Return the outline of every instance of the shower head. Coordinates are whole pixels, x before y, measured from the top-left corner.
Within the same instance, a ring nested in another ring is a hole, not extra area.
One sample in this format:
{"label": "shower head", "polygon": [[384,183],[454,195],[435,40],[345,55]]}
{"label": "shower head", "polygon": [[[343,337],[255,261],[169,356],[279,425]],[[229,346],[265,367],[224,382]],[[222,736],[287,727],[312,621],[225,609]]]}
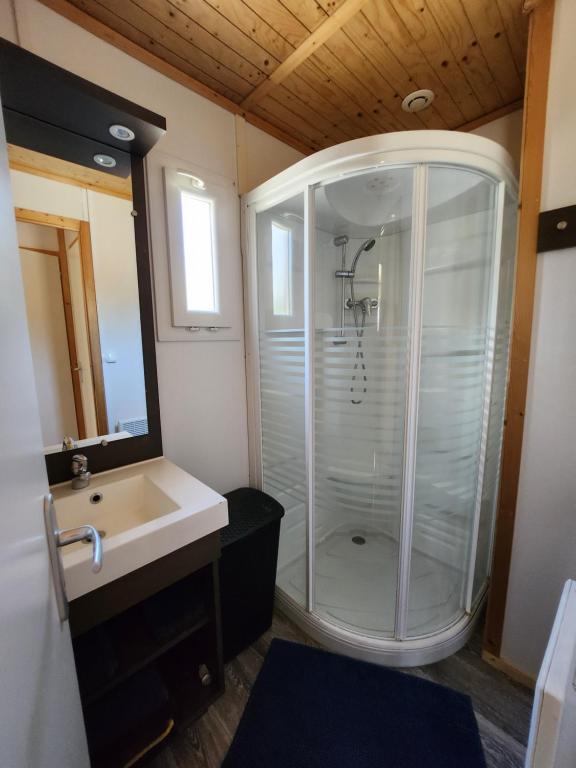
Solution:
{"label": "shower head", "polygon": [[356,269],[357,263],[362,253],[370,251],[374,246],[376,242],[375,238],[371,238],[364,241],[359,248],[353,260],[351,266],[350,271],[354,276]]}

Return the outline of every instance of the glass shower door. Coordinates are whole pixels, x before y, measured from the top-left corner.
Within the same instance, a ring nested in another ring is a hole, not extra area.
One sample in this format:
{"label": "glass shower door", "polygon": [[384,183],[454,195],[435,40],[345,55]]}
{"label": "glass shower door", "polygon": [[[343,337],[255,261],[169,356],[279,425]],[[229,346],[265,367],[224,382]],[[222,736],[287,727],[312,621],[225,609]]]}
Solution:
{"label": "glass shower door", "polygon": [[315,195],[314,356],[314,519],[312,553],[314,610],[317,615],[350,630],[385,638],[394,634],[402,487],[408,334],[408,313],[412,231],[412,168],[380,168],[316,188]]}
{"label": "glass shower door", "polygon": [[307,605],[307,511],[304,416],[305,412],[304,395],[305,372],[304,349],[304,196],[301,194],[256,215],[256,227],[260,396],[262,488],[281,503],[286,510],[281,526],[277,582],[290,597],[303,607]]}
{"label": "glass shower door", "polygon": [[496,250],[497,195],[498,185],[494,180],[471,170],[437,166],[428,168],[428,180],[423,285],[418,416],[407,628],[408,637],[422,636],[444,629],[464,614],[467,598],[469,559],[474,531],[478,480],[482,452],[487,374],[493,339],[492,291]]}

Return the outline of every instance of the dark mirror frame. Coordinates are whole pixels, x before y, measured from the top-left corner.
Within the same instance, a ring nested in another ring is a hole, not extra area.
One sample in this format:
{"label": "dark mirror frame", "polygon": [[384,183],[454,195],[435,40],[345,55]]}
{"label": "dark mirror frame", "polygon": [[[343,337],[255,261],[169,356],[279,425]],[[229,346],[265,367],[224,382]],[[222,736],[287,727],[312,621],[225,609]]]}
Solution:
{"label": "dark mirror frame", "polygon": [[[135,241],[140,311],[142,349],[148,424],[148,434],[81,448],[45,455],[50,485],[71,479],[71,461],[74,450],[86,455],[90,472],[95,473],[162,456],[162,444],[156,361],[151,270],[146,200],[144,157],[166,130],[164,118],[72,74],[0,38],[0,94],[8,142],[94,168],[92,158],[95,142],[102,152],[117,156],[119,166],[131,168],[133,199]],[[109,135],[108,127],[116,123],[130,127],[138,138],[128,146]],[[86,146],[86,156],[82,156],[82,146]]]}

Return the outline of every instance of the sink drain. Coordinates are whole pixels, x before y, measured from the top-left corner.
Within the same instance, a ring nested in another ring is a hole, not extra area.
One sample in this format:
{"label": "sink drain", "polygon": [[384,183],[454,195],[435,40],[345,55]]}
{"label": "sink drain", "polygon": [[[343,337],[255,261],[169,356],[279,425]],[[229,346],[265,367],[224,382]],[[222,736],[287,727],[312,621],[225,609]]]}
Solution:
{"label": "sink drain", "polygon": [[366,543],[366,539],[362,536],[358,535],[354,535],[351,540],[354,544],[359,545],[363,545]]}
{"label": "sink drain", "polygon": [[93,504],[97,504],[101,502],[103,500],[104,496],[102,492],[98,492],[98,491],[93,493],[90,497],[90,502]]}

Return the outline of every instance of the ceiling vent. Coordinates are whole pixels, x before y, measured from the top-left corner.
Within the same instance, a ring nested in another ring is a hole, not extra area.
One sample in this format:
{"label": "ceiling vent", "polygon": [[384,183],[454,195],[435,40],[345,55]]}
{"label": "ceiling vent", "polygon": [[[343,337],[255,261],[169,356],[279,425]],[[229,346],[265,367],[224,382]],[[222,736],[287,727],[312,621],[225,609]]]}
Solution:
{"label": "ceiling vent", "polygon": [[403,110],[407,112],[419,112],[429,107],[434,99],[434,94],[431,90],[425,89],[412,92],[405,97],[402,103]]}

